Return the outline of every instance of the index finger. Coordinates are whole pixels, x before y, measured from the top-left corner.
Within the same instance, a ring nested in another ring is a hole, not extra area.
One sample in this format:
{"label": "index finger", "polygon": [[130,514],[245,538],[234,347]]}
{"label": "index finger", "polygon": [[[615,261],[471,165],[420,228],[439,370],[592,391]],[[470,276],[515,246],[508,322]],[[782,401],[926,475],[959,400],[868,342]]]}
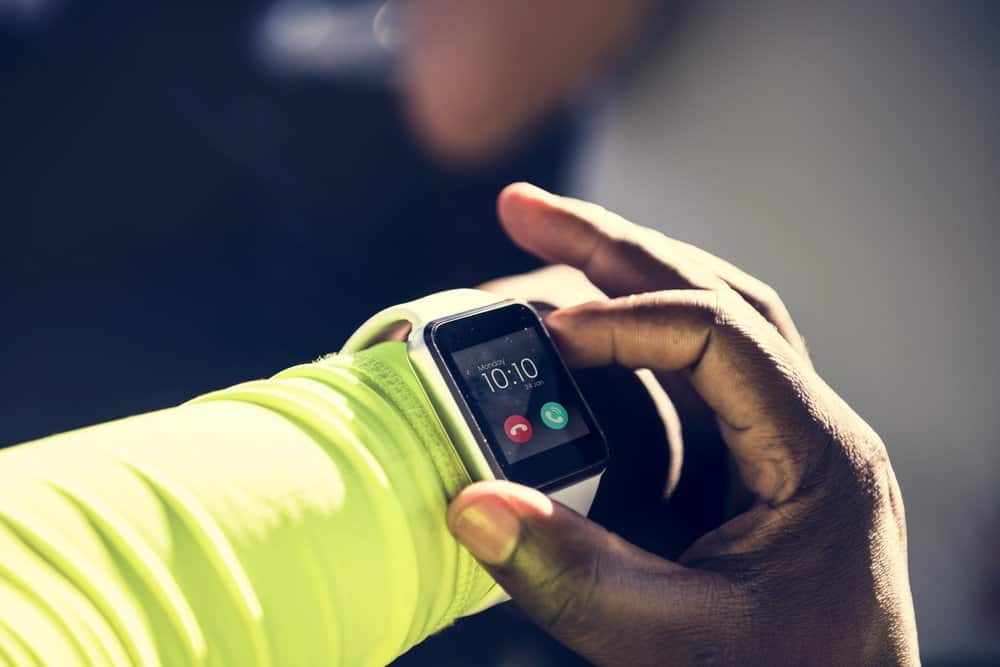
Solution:
{"label": "index finger", "polygon": [[550,262],[567,264],[583,271],[596,286],[612,297],[638,293],[671,289],[717,289],[728,285],[761,313],[803,357],[808,358],[804,342],[784,304],[771,287],[730,263],[704,250],[669,237],[655,230],[637,225],[595,204],[552,194],[527,183],[516,183],[504,189],[498,199],[498,215],[507,233],[518,245]]}
{"label": "index finger", "polygon": [[717,415],[723,436],[739,468],[743,480],[759,499],[777,504],[791,498],[822,449],[824,428],[829,433],[828,416],[824,413],[820,382],[807,364],[763,317],[732,290],[678,290],[650,293],[556,310],[546,322],[568,362],[580,366],[615,364],[664,372],[688,371],[692,386]]}
{"label": "index finger", "polygon": [[710,269],[694,261],[677,261],[677,257],[667,257],[662,243],[655,242],[656,232],[630,222],[593,203],[552,194],[527,183],[517,183],[505,188],[498,199],[498,212],[501,223],[516,244],[550,262],[567,264],[583,271],[596,286],[612,297],[635,293],[666,289],[717,288],[723,283]]}

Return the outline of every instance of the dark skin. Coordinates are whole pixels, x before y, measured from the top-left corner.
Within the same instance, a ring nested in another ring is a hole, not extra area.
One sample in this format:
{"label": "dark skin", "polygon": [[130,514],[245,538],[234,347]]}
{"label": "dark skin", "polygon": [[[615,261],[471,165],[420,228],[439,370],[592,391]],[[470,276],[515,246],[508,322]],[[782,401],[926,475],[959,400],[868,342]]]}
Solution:
{"label": "dark skin", "polygon": [[[678,411],[660,410],[667,423],[676,415],[684,432],[724,442],[733,473],[725,498],[731,515],[725,523],[701,536],[675,560],[668,560],[634,545],[532,489],[500,481],[472,484],[451,504],[448,526],[538,625],[585,658],[602,665],[719,664],[919,664],[918,645],[907,571],[905,521],[899,489],[880,437],[816,374],[792,320],[772,289],[719,258],[623,220],[594,205],[549,194],[520,183],[501,193],[498,209],[503,226],[515,242],[549,262],[574,266],[486,287],[559,305],[545,320],[570,365],[585,367],[613,364],[632,369],[650,369],[667,388]],[[652,375],[646,375],[651,393],[660,391]],[[662,446],[673,440],[669,425]],[[676,474],[665,474],[669,491]]]}

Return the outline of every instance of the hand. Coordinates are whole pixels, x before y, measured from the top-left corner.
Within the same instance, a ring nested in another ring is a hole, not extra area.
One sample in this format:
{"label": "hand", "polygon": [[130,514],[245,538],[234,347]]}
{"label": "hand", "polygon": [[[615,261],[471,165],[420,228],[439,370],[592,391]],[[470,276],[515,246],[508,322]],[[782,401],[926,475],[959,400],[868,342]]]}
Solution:
{"label": "hand", "polygon": [[536,623],[589,660],[605,665],[686,664],[917,664],[919,657],[907,572],[905,522],[899,489],[880,438],[816,374],[786,311],[769,288],[711,255],[627,222],[593,205],[554,196],[527,185],[514,185],[503,192],[498,206],[504,227],[516,242],[547,260],[575,266],[612,299],[555,310],[546,322],[569,363],[578,366],[615,364],[683,375],[714,415],[740,482],[752,498],[743,511],[699,539],[673,563],[640,549],[533,490],[505,482],[482,482],[466,488],[452,504],[447,518],[452,531]]}
{"label": "hand", "polygon": [[[620,445],[627,455],[615,457],[601,485],[602,492],[591,510],[612,523],[616,531],[623,531],[645,543],[663,541],[642,538],[643,527],[628,525],[639,507],[646,510],[651,502],[660,503],[673,495],[679,478],[683,444],[679,417],[673,403],[654,374],[647,369],[632,370],[604,367],[590,371],[577,371],[575,376],[595,412],[610,443]],[[553,310],[597,300],[607,300],[607,296],[592,284],[579,270],[566,265],[551,265],[530,272],[496,279],[477,287],[501,296],[529,301],[543,318]],[[651,487],[636,495],[636,479],[641,477]],[[668,531],[671,544],[685,537],[677,531]],[[635,443],[637,439],[651,441],[647,443]]]}

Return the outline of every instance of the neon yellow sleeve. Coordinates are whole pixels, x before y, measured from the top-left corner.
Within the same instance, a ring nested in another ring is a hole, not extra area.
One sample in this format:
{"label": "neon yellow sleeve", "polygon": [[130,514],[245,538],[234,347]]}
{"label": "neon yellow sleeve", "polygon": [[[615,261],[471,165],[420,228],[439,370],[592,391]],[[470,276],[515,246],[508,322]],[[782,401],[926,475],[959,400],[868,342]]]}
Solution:
{"label": "neon yellow sleeve", "polygon": [[383,665],[475,606],[495,584],[451,538],[444,521],[447,501],[469,480],[409,366],[402,343],[384,343],[354,356],[335,356],[287,370],[270,379],[246,383],[200,397],[181,406],[63,434],[0,451],[0,665]]}

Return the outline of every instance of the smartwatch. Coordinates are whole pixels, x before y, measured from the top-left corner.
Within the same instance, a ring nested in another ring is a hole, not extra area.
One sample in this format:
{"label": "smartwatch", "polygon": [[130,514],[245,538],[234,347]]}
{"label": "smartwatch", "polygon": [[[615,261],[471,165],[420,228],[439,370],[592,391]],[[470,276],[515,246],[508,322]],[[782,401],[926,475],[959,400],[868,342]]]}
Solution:
{"label": "smartwatch", "polygon": [[527,303],[468,288],[442,292],[380,311],[363,324],[345,343],[343,352],[355,352],[386,339],[409,324],[406,340],[409,361],[472,480],[504,479],[536,488],[582,514],[588,513],[609,456],[605,438],[537,313]]}

